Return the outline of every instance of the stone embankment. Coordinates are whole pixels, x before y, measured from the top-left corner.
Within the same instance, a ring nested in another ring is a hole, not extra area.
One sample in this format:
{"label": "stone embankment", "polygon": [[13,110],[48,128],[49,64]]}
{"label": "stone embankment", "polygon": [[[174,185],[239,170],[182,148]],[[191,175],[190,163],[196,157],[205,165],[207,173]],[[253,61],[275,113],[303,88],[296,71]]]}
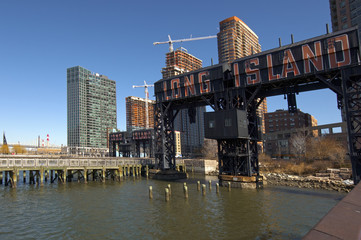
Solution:
{"label": "stone embankment", "polygon": [[350,169],[343,168],[339,169],[327,169],[327,173],[316,173],[315,176],[300,176],[290,175],[282,173],[264,173],[264,183],[272,185],[288,186],[302,188],[323,189],[336,191],[341,192],[349,192],[354,188],[353,181],[349,178],[351,178],[351,174]]}

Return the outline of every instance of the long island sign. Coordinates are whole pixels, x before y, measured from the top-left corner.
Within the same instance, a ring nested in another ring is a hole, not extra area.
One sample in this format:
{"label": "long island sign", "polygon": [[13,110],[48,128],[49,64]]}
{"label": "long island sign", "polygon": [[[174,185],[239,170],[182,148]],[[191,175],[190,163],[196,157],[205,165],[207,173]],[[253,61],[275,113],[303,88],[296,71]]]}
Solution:
{"label": "long island sign", "polygon": [[171,78],[159,80],[155,84],[155,93],[157,102],[170,101],[178,99],[190,98],[221,91],[228,87],[234,88],[251,86],[255,86],[261,84],[269,84],[274,82],[283,81],[294,78],[304,78],[310,75],[314,75],[319,73],[323,73],[344,67],[359,64],[359,42],[356,28],[352,28],[346,30],[324,35],[303,41],[238,59],[231,63],[229,69],[233,75],[232,82],[223,83],[225,67],[220,64],[201,69]]}

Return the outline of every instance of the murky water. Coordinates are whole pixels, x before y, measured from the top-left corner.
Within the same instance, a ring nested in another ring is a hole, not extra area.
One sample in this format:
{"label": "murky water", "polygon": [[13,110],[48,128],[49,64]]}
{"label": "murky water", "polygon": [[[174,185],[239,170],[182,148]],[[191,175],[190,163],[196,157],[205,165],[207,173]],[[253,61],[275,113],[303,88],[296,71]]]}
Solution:
{"label": "murky water", "polygon": [[[190,197],[186,200],[183,195],[183,181],[173,182],[156,181],[130,177],[120,183],[111,181],[105,183],[97,182],[82,183],[52,184],[46,183],[42,186],[19,184],[16,190],[0,185],[0,203],[1,207],[0,230],[0,239],[158,239],[299,239],[307,233],[345,194],[325,191],[319,191],[280,187],[266,187],[262,190],[250,190],[232,189],[230,193],[226,188],[221,188],[219,195],[215,191],[216,177],[191,176],[187,181]],[[206,197],[197,191],[197,179],[206,184],[212,179],[212,191],[207,187]],[[164,201],[164,188],[171,182],[172,194],[169,202]],[[153,187],[154,198],[150,200],[148,196],[149,185]]]}

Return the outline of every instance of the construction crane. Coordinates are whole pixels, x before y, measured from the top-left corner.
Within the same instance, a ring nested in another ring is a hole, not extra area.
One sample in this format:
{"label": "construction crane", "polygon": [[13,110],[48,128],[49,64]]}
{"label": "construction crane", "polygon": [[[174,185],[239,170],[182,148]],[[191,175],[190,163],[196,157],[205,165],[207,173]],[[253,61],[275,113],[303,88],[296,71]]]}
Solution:
{"label": "construction crane", "polygon": [[149,96],[148,87],[154,87],[153,83],[152,85],[147,84],[145,80],[144,82],[144,85],[135,85],[131,86],[134,88],[138,88],[143,87],[145,90],[145,96],[146,102],[145,100],[146,116],[146,128],[149,128],[149,119],[148,106],[148,102]]}
{"label": "construction crane", "polygon": [[191,38],[193,37],[185,39],[173,40],[171,39],[170,35],[168,35],[169,41],[161,42],[154,42],[153,45],[165,44],[168,43],[169,45],[169,51],[172,52],[173,52],[173,43],[179,42],[183,42],[190,41],[199,40],[215,38],[218,36],[216,35],[203,37]]}

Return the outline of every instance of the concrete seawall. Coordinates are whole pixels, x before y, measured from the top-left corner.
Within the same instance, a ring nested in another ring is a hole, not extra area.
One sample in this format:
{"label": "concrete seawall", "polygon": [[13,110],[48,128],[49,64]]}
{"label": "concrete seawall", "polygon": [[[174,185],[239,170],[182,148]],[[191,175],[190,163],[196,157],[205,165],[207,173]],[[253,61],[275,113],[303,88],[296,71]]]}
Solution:
{"label": "concrete seawall", "polygon": [[187,168],[187,172],[191,172],[200,173],[208,175],[213,174],[217,175],[218,173],[218,161],[216,160],[196,159],[177,159],[176,162],[176,164],[185,164],[186,168]]}

